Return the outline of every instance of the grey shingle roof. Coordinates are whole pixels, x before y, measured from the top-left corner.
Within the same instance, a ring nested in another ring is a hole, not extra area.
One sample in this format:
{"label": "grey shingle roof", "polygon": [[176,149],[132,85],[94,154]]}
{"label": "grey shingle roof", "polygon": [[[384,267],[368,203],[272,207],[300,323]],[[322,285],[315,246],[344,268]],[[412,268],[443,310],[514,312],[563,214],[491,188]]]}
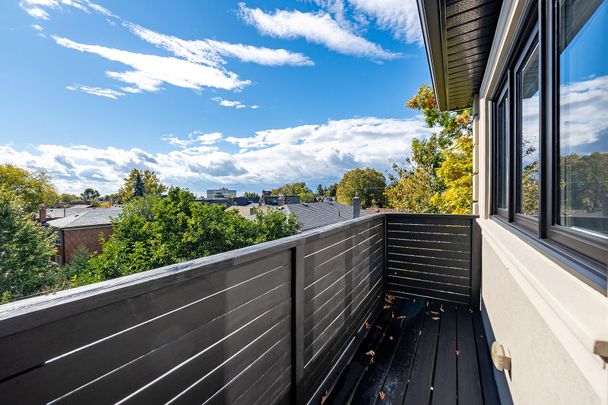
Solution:
{"label": "grey shingle roof", "polygon": [[86,211],[74,214],[66,217],[48,221],[48,225],[55,228],[64,229],[83,227],[108,225],[111,224],[111,219],[117,217],[122,212],[122,208],[88,208]]}
{"label": "grey shingle roof", "polygon": [[[318,203],[287,204],[281,207],[286,213],[294,213],[302,227],[302,231],[340,222],[348,220],[353,218],[353,211],[352,206],[330,202],[320,202]],[[363,210],[360,215],[364,215]]]}

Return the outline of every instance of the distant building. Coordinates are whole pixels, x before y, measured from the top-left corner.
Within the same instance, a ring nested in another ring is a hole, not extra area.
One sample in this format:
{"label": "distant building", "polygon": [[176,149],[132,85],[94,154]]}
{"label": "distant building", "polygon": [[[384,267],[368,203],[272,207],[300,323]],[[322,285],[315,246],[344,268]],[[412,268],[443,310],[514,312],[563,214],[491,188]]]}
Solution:
{"label": "distant building", "polygon": [[281,206],[287,204],[300,204],[300,196],[279,196],[263,195],[262,199],[265,205],[277,206]]}
{"label": "distant building", "polygon": [[[59,264],[69,263],[80,246],[83,246],[92,253],[101,251],[101,244],[99,240],[100,234],[103,234],[106,239],[111,235],[112,231],[111,219],[116,217],[122,212],[122,208],[88,208],[84,211],[80,212],[60,218],[45,221],[44,224],[56,230],[56,243],[57,253],[54,260]],[[41,206],[40,219],[44,219],[46,216]]]}
{"label": "distant building", "polygon": [[206,193],[206,197],[209,199],[216,198],[229,198],[236,197],[236,190],[233,190],[223,187],[219,189],[208,189]]}

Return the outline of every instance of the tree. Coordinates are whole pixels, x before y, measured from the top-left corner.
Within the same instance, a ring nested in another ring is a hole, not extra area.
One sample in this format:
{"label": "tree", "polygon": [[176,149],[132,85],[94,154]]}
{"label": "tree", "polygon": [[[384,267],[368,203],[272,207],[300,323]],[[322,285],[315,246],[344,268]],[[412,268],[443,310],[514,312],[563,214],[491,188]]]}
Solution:
{"label": "tree", "polygon": [[45,204],[49,207],[58,201],[58,195],[54,187],[51,183],[51,178],[44,172],[40,171],[32,173],[27,170],[11,165],[8,164],[4,165],[0,165],[0,190],[13,193],[21,199],[22,207],[27,213],[32,213],[37,212],[40,204]]}
{"label": "tree", "polygon": [[160,197],[167,189],[167,186],[161,183],[159,177],[154,171],[146,170],[141,170],[134,168],[124,180],[123,186],[118,193],[118,202],[125,203],[131,200],[135,197],[153,195]]}
{"label": "tree", "polygon": [[278,188],[272,190],[272,195],[278,195],[282,194],[286,196],[299,196],[301,201],[305,203],[314,201],[315,197],[314,194],[310,188],[308,188],[305,182],[296,182],[294,183],[288,183]]}
{"label": "tree", "polygon": [[418,93],[407,102],[407,107],[421,111],[429,128],[440,127],[439,131],[423,139],[413,139],[411,149],[411,156],[407,157],[404,165],[393,164],[394,174],[388,175],[391,182],[387,194],[389,206],[408,212],[455,213],[470,213],[472,201],[472,119],[469,108],[459,112],[442,112],[437,108],[433,89],[425,84],[418,89]]}
{"label": "tree", "polygon": [[325,189],[320,183],[317,187],[317,195],[320,196],[324,196],[325,194]]}
{"label": "tree", "polygon": [[344,204],[352,205],[352,199],[358,195],[360,199],[362,208],[379,207],[384,207],[386,204],[385,190],[386,186],[386,179],[382,173],[372,168],[361,169],[357,168],[346,172],[342,179],[338,184],[336,193],[338,202]]}
{"label": "tree", "polygon": [[338,183],[334,183],[325,188],[325,195],[331,197],[336,197],[337,191]]}
{"label": "tree", "polygon": [[76,195],[67,193],[63,193],[58,196],[58,201],[56,202],[70,203],[81,200],[80,199],[80,197]]}
{"label": "tree", "polygon": [[246,192],[242,195],[245,197],[251,199],[255,198],[259,198],[261,196],[257,193],[253,192]]}
{"label": "tree", "polygon": [[133,185],[132,196],[135,197],[143,197],[146,193],[145,187],[140,171],[136,172],[134,181]]}
{"label": "tree", "polygon": [[86,188],[81,195],[81,198],[86,201],[90,201],[95,199],[99,197],[100,195],[98,191],[93,189],[94,188]]}
{"label": "tree", "polygon": [[14,192],[0,189],[0,299],[3,303],[20,298],[56,289],[67,284],[58,266],[51,261],[55,251],[53,234],[33,220],[31,216],[21,203],[20,199]]}
{"label": "tree", "polygon": [[215,204],[201,204],[195,201],[193,193],[177,188],[171,188],[166,198],[150,195],[133,200],[126,204],[124,211],[113,221],[113,233],[108,241],[104,241],[101,253],[90,260],[85,270],[75,277],[75,284],[85,284],[110,278],[139,272],[167,265],[210,255],[294,234],[299,228],[294,216],[286,217],[282,212],[258,213],[253,221],[248,220],[234,210],[226,210],[223,206]]}

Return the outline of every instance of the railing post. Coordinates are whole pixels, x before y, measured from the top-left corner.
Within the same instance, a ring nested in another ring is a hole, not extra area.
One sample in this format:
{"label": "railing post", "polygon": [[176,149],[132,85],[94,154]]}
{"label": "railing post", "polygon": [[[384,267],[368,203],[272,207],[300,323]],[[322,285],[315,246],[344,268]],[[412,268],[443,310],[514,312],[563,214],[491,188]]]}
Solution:
{"label": "railing post", "polygon": [[383,281],[383,296],[386,297],[388,293],[387,277],[388,269],[388,213],[383,213],[383,224],[384,228],[383,230],[384,258]]}
{"label": "railing post", "polygon": [[292,309],[291,316],[292,320],[291,349],[292,364],[291,391],[292,394],[291,403],[295,405],[299,405],[303,404],[305,399],[304,386],[304,276],[305,266],[304,243],[300,243],[292,249],[292,274],[291,285]]}
{"label": "railing post", "polygon": [[470,278],[471,282],[471,307],[476,310],[480,310],[481,302],[481,272],[482,252],[481,229],[475,218],[471,218],[471,246],[470,250],[471,258],[470,262],[471,270],[471,274]]}

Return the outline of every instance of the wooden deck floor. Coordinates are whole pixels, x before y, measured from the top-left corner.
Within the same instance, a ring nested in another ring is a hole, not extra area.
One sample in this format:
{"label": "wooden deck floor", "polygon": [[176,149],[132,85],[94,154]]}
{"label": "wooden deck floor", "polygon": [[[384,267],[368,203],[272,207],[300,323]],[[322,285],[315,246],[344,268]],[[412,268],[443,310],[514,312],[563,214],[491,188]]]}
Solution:
{"label": "wooden deck floor", "polygon": [[500,404],[493,375],[492,366],[485,338],[480,314],[472,311],[466,306],[445,303],[429,302],[423,299],[398,299],[389,297],[382,314],[375,325],[368,325],[371,329],[325,402],[327,404],[409,404],[413,405]]}

